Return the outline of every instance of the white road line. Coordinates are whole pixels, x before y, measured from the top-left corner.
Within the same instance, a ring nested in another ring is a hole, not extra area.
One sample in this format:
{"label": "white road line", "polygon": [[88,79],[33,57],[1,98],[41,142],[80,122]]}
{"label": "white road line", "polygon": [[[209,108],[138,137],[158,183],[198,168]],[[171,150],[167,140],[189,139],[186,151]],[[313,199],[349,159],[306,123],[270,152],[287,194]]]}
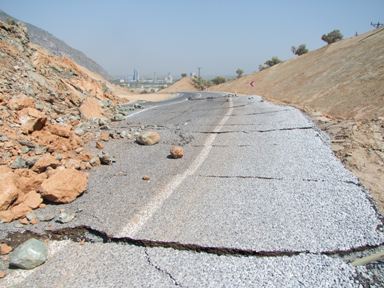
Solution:
{"label": "white road line", "polygon": [[152,106],[139,111],[133,113],[128,115],[126,118],[129,118],[134,116],[140,113],[144,112],[160,107],[168,106],[176,104],[178,104],[188,101],[188,99],[184,99],[181,101],[168,103],[166,104]]}
{"label": "white road line", "polygon": [[[134,237],[137,233],[152,217],[162,206],[165,201],[169,198],[178,187],[188,176],[192,176],[207,158],[212,148],[212,145],[217,135],[218,134],[210,134],[204,143],[204,147],[197,157],[187,169],[182,174],[178,174],[162,189],[143,207],[130,219],[128,223],[116,236],[119,237]],[[214,132],[219,132],[222,128],[229,118],[233,111],[232,102],[232,98],[229,98],[229,109],[225,115],[214,129]]]}

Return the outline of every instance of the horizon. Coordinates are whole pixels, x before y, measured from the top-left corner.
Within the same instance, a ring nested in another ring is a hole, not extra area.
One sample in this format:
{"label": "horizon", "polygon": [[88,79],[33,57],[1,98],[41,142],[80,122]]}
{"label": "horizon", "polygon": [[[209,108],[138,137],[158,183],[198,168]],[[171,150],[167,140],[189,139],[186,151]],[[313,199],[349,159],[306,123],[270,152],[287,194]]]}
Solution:
{"label": "horizon", "polygon": [[247,74],[257,71],[259,65],[274,56],[286,60],[293,57],[290,47],[305,43],[310,52],[327,44],[320,39],[323,34],[338,28],[346,38],[372,30],[371,22],[383,21],[384,2],[379,0],[363,1],[328,1],[316,2],[300,0],[290,1],[270,1],[266,3],[245,0],[241,1],[186,1],[182,3],[175,1],[144,1],[129,3],[117,0],[105,2],[85,0],[81,1],[68,0],[62,2],[42,0],[33,1],[17,0],[0,0],[2,10],[9,15],[34,25],[47,31],[74,48],[83,52],[102,66],[113,76],[129,76],[135,68],[144,76],[172,74],[177,79],[181,73],[196,73],[199,66],[203,77],[224,76],[234,76],[236,68],[241,68]]}

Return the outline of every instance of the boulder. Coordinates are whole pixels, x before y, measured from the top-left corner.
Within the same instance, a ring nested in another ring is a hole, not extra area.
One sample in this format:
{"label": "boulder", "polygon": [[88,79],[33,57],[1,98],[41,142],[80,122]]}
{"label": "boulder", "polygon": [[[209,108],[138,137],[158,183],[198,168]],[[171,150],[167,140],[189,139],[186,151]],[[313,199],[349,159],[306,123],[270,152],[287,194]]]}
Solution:
{"label": "boulder", "polygon": [[71,136],[71,129],[72,127],[68,125],[59,125],[55,124],[57,125],[50,125],[49,127],[49,131],[53,134],[61,137],[68,138]]}
{"label": "boulder", "polygon": [[19,110],[30,107],[30,108],[34,107],[35,103],[35,100],[32,98],[22,94],[19,95],[11,98],[8,103],[8,107],[12,110]]}
{"label": "boulder", "polygon": [[136,141],[138,143],[142,145],[152,145],[156,144],[160,141],[160,137],[161,138],[159,133],[154,131],[144,131],[137,136]]}
{"label": "boulder", "polygon": [[172,146],[170,150],[170,154],[171,158],[178,159],[178,158],[182,158],[184,155],[184,151],[183,147],[179,146]]}
{"label": "boulder", "polygon": [[103,116],[103,111],[101,105],[100,105],[98,100],[92,97],[87,97],[83,102],[81,105],[79,109],[82,117],[88,120],[94,118],[102,118]]}
{"label": "boulder", "polygon": [[79,171],[70,167],[69,169],[62,169],[57,171],[51,176],[42,183],[39,191],[44,199],[57,203],[69,203],[74,200],[87,189],[88,175],[87,173]]}
{"label": "boulder", "polygon": [[42,264],[47,261],[48,255],[48,251],[47,247],[45,243],[39,240],[32,238],[25,242],[19,246],[11,253],[9,258],[10,262],[10,266],[19,268],[24,269],[32,269]]}
{"label": "boulder", "polygon": [[7,172],[9,173],[4,173],[0,174],[0,211],[2,211],[7,210],[10,206],[17,198],[20,192],[20,190],[18,189],[16,181],[17,181],[16,175],[11,172]]}
{"label": "boulder", "polygon": [[32,170],[38,173],[42,173],[43,172],[49,167],[56,168],[58,167],[60,163],[55,157],[50,154],[46,154],[39,159],[38,159],[36,163],[33,165]]}

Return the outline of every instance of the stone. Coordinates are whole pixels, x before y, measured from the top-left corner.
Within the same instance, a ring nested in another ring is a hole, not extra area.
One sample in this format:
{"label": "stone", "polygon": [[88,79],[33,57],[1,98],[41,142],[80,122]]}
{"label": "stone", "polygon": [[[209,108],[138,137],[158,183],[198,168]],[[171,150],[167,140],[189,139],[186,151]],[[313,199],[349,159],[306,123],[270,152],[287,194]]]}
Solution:
{"label": "stone", "polygon": [[99,157],[92,157],[89,161],[89,162],[92,167],[99,166],[101,164],[100,161]]}
{"label": "stone", "polygon": [[56,214],[54,210],[52,209],[48,209],[48,208],[46,209],[39,209],[34,212],[36,216],[37,219],[42,222],[46,222],[50,221],[56,217]]}
{"label": "stone", "polygon": [[15,206],[13,206],[10,210],[10,211],[12,214],[13,220],[18,219],[23,217],[33,210],[25,203],[23,202]]}
{"label": "stone", "polygon": [[69,203],[74,200],[87,189],[88,178],[88,174],[84,172],[71,168],[67,169],[65,168],[57,171],[51,176],[42,183],[39,191],[45,200],[51,201],[55,203]]}
{"label": "stone", "polygon": [[147,181],[151,180],[149,179],[151,178],[147,175],[146,175],[142,177],[142,180]]}
{"label": "stone", "polygon": [[100,141],[104,141],[105,142],[109,141],[110,137],[110,133],[106,131],[102,131],[100,134],[99,139]]}
{"label": "stone", "polygon": [[100,160],[100,163],[103,165],[111,165],[113,161],[113,160],[108,153],[103,152],[98,155]]}
{"label": "stone", "polygon": [[0,142],[7,142],[9,139],[6,135],[0,135]]}
{"label": "stone", "polygon": [[81,115],[83,118],[88,120],[94,118],[102,118],[103,116],[103,110],[97,99],[92,97],[87,97],[83,102],[79,108]]}
{"label": "stone", "polygon": [[20,110],[26,108],[33,108],[35,104],[35,100],[33,98],[25,96],[26,95],[19,95],[15,97],[13,97],[11,98],[8,103],[8,107],[12,110]]}
{"label": "stone", "polygon": [[170,150],[170,156],[174,159],[182,158],[184,155],[184,151],[183,147],[179,146],[172,146]]}
{"label": "stone", "polygon": [[49,131],[53,134],[61,137],[68,138],[71,136],[71,129],[72,127],[68,125],[60,125],[56,124],[58,125],[50,125],[49,127]]}
{"label": "stone", "polygon": [[102,142],[98,141],[97,141],[95,146],[96,148],[102,150],[100,149],[104,149],[104,144]]}
{"label": "stone", "polygon": [[2,211],[7,210],[10,206],[16,199],[19,195],[20,191],[17,185],[17,180],[16,175],[11,172],[7,172],[9,173],[0,173],[0,211]]}
{"label": "stone", "polygon": [[9,254],[12,250],[12,247],[9,245],[5,243],[1,243],[3,244],[0,244],[0,255],[5,255]]}
{"label": "stone", "polygon": [[160,141],[160,137],[161,138],[159,133],[154,131],[146,131],[139,134],[136,139],[137,143],[141,144],[142,145],[152,145],[156,144]]}
{"label": "stone", "polygon": [[45,171],[48,167],[57,168],[60,164],[60,163],[55,157],[50,154],[46,154],[44,155],[36,161],[37,162],[33,165],[32,170],[38,173],[41,173]]}
{"label": "stone", "polygon": [[45,243],[39,240],[32,238],[20,245],[11,253],[9,258],[10,266],[19,268],[24,269],[32,269],[45,263],[48,257],[48,251],[47,247]]}
{"label": "stone", "polygon": [[20,219],[19,218],[19,223],[23,225],[28,225],[29,224],[29,220],[25,217]]}
{"label": "stone", "polygon": [[36,214],[32,211],[28,213],[27,212],[26,217],[28,221],[32,221],[32,220],[37,218]]}
{"label": "stone", "polygon": [[123,121],[125,118],[123,114],[119,113],[118,113],[114,115],[112,119],[112,121],[116,121],[115,122],[119,121]]}
{"label": "stone", "polygon": [[28,168],[27,161],[21,157],[19,156],[11,163],[10,167],[13,169],[19,169]]}
{"label": "stone", "polygon": [[84,129],[83,129],[79,127],[78,127],[74,129],[74,133],[78,136],[81,136],[85,134],[85,133]]}
{"label": "stone", "polygon": [[38,208],[43,201],[43,200],[40,194],[35,191],[31,191],[25,195],[24,198],[23,203],[29,207],[29,208],[34,209]]}
{"label": "stone", "polygon": [[63,224],[67,223],[71,221],[75,218],[76,214],[75,212],[69,211],[61,211],[59,215],[57,217],[56,222]]}

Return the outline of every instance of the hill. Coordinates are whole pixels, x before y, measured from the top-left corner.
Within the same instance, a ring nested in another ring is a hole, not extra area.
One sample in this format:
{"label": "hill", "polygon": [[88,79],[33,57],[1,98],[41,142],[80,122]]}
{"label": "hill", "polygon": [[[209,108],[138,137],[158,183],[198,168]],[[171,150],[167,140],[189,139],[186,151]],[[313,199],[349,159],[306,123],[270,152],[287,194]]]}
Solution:
{"label": "hill", "polygon": [[173,93],[184,92],[197,91],[198,89],[193,85],[192,80],[190,77],[183,77],[170,86],[158,92],[161,93]]}
{"label": "hill", "polygon": [[293,105],[305,111],[316,121],[318,125],[330,135],[333,149],[335,153],[347,167],[357,175],[365,186],[370,190],[380,209],[384,213],[384,137],[384,29],[379,29],[326,46],[254,74],[248,75],[236,80],[212,87],[208,90],[260,95],[272,101]]}
{"label": "hill", "polygon": [[64,56],[68,57],[77,63],[85,67],[90,70],[103,76],[104,78],[109,79],[110,77],[103,67],[88,57],[82,52],[73,48],[61,40],[57,38],[48,32],[40,28],[28,23],[19,20],[5,13],[4,11],[0,10],[0,20],[5,22],[9,19],[22,23],[26,26],[28,30],[28,34],[30,41],[43,47],[47,50],[54,55],[60,56]]}

